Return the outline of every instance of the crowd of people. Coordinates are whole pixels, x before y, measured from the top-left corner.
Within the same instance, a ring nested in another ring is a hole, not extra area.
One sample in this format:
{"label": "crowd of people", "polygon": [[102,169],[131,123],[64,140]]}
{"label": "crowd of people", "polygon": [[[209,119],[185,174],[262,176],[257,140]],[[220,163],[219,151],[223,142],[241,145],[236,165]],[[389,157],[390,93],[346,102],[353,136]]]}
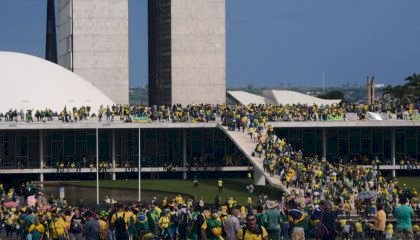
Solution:
{"label": "crowd of people", "polygon": [[[12,187],[7,192],[1,187],[1,193],[4,198],[0,206],[0,235],[13,239],[47,240],[52,239],[121,240],[152,239],[178,240],[186,239],[209,240],[238,240],[321,239],[390,239],[419,239],[420,233],[419,224],[416,220],[415,193],[410,193],[408,188],[401,188],[395,193],[396,203],[394,209],[388,210],[385,202],[379,197],[374,200],[367,197],[359,200],[371,203],[368,214],[350,215],[347,203],[351,202],[352,194],[346,194],[339,186],[329,194],[324,188],[301,188],[284,195],[276,201],[261,195],[255,205],[249,199],[247,204],[241,204],[232,197],[228,197],[224,202],[219,199],[213,203],[206,203],[202,200],[195,201],[178,195],[171,199],[160,199],[154,198],[144,202],[135,202],[124,204],[107,201],[94,207],[78,206],[69,206],[66,201],[44,196],[41,189],[29,182],[23,186],[26,201],[22,200],[20,204],[10,204],[18,202],[16,193]],[[223,191],[223,180],[215,180],[219,193]],[[393,216],[390,222],[390,212]]]}
{"label": "crowd of people", "polygon": [[25,110],[11,109],[4,113],[0,113],[0,121],[3,120],[7,122],[44,122],[56,120],[67,122],[76,122],[91,119],[110,122],[117,121],[132,122],[137,120],[142,122],[146,121],[181,122],[209,122],[218,120],[221,117],[225,121],[230,120],[242,112],[250,109],[254,110],[253,115],[260,115],[266,118],[267,121],[332,121],[355,120],[363,120],[368,119],[368,111],[380,113],[388,119],[418,120],[420,106],[412,104],[394,106],[392,105],[378,103],[370,106],[365,104],[352,104],[343,102],[339,104],[325,105],[315,105],[297,104],[277,105],[269,104],[259,105],[251,104],[247,106],[242,105],[216,104],[195,104],[184,106],[180,104],[176,104],[170,107],[166,106],[152,106],[128,104],[115,104],[111,106],[102,106],[94,112],[89,106],[75,107],[68,110],[66,106],[61,112],[55,112],[50,109],[38,110],[31,109]]}
{"label": "crowd of people", "polygon": [[[395,227],[386,219],[390,217],[397,218],[398,239],[413,239],[413,233],[419,239],[417,222],[412,227],[412,222],[420,216],[420,201],[418,192],[414,188],[410,188],[405,185],[399,186],[397,178],[383,176],[379,169],[380,161],[376,161],[368,168],[361,167],[351,161],[344,163],[341,159],[338,163],[329,162],[316,156],[311,157],[303,156],[302,152],[292,147],[285,138],[280,138],[274,134],[274,129],[270,126],[265,126],[265,122],[248,121],[245,125],[250,136],[256,143],[254,155],[263,159],[263,168],[273,177],[278,177],[289,192],[291,197],[296,200],[296,207],[301,214],[309,216],[311,221],[315,222],[323,219],[322,208],[322,202],[333,203],[330,211],[335,212],[332,223],[341,214],[346,217],[338,220],[337,229],[334,224],[326,225],[324,230],[331,236],[339,229],[343,238],[347,240],[353,231],[353,238],[360,239],[361,228],[358,222],[372,218],[376,219],[374,225],[363,224],[373,230],[365,234],[366,240],[370,236],[375,239],[390,239]],[[360,218],[355,222],[349,223],[351,216]],[[231,130],[244,131],[239,125]],[[403,224],[399,223],[398,218],[405,218]],[[305,231],[304,235],[311,236],[311,231]]]}

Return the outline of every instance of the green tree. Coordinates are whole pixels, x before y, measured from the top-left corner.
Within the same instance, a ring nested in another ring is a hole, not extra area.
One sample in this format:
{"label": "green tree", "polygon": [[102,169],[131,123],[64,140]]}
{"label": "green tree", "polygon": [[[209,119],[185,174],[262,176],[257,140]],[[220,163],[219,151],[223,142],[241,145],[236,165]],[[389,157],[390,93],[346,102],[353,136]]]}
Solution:
{"label": "green tree", "polygon": [[407,81],[406,85],[409,87],[418,88],[420,88],[420,74],[413,73],[413,74],[405,78],[405,81]]}
{"label": "green tree", "polygon": [[343,92],[342,92],[338,90],[334,90],[327,92],[328,93],[318,95],[319,98],[326,99],[341,99],[342,101],[344,100],[344,96]]}
{"label": "green tree", "polygon": [[390,85],[388,85],[382,89],[382,98],[387,94],[393,96],[393,87]]}
{"label": "green tree", "polygon": [[408,91],[407,90],[407,94],[412,95],[410,96],[414,98],[417,97],[420,95],[420,74],[413,73],[413,74],[405,78],[405,82],[406,80],[407,82],[405,85]]}

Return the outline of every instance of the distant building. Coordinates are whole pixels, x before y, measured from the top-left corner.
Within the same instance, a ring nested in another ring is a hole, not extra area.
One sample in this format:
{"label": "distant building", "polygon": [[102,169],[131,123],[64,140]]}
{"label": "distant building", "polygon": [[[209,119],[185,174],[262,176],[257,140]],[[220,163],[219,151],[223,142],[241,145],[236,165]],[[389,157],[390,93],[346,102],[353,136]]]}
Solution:
{"label": "distant building", "polygon": [[179,103],[185,104],[204,103],[224,103],[226,99],[226,31],[225,0],[149,0],[148,4],[149,30],[149,104],[168,105]]}
{"label": "distant building", "polygon": [[59,43],[59,64],[77,74],[91,83],[115,102],[120,103],[128,103],[129,74],[128,69],[128,0],[58,0],[58,10],[59,16],[58,21]]}

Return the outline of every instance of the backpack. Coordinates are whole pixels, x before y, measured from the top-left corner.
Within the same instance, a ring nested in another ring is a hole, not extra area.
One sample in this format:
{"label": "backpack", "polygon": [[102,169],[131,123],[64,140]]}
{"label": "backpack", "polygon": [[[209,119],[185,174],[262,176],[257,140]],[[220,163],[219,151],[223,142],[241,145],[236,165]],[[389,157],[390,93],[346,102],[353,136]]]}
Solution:
{"label": "backpack", "polygon": [[117,235],[125,233],[127,231],[126,224],[124,218],[125,220],[125,214],[124,212],[122,217],[118,217],[116,212],[116,215],[115,216],[117,217],[115,223],[115,228]]}
{"label": "backpack", "polygon": [[177,217],[175,213],[169,213],[170,217],[170,222],[171,222],[176,225],[178,225],[179,222]]}
{"label": "backpack", "polygon": [[189,212],[182,212],[180,218],[180,224],[185,225],[190,225],[192,222],[191,216]]}

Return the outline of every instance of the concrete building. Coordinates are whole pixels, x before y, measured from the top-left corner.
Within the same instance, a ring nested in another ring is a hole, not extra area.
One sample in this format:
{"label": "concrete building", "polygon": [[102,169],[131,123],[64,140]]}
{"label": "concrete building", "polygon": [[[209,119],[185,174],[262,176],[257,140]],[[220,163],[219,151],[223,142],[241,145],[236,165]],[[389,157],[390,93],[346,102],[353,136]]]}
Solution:
{"label": "concrete building", "polygon": [[[204,123],[164,123],[156,122],[147,124],[127,123],[121,122],[105,123],[93,121],[87,121],[68,124],[57,122],[38,123],[36,124],[0,122],[0,178],[12,174],[29,174],[34,179],[53,179],[57,178],[56,167],[58,162],[78,162],[83,166],[80,174],[73,168],[66,169],[64,175],[72,176],[72,180],[92,175],[92,171],[86,165],[97,161],[111,164],[112,168],[108,170],[112,175],[112,179],[128,177],[127,169],[123,166],[127,164],[132,168],[138,168],[140,159],[142,178],[150,177],[149,173],[160,173],[165,174],[169,171],[163,167],[168,163],[177,166],[171,176],[194,178],[192,172],[202,173],[226,171],[247,172],[251,162],[254,167],[254,176],[261,172],[262,158],[252,159],[251,154],[256,145],[245,133],[228,131],[219,123],[214,122]],[[336,163],[340,158],[347,162],[351,160],[361,165],[370,165],[372,160],[376,158],[382,160],[381,169],[388,170],[400,170],[399,161],[406,157],[413,163],[420,161],[420,121],[386,121],[330,122],[270,122],[279,137],[286,137],[295,149],[301,149],[305,156],[319,156]],[[253,180],[262,180],[259,176]]]}
{"label": "concrete building", "polygon": [[148,4],[149,30],[149,104],[163,104],[168,105],[178,103],[186,104],[201,103],[224,103],[226,99],[226,33],[225,0],[149,0]]}
{"label": "concrete building", "polygon": [[77,74],[91,83],[115,102],[120,103],[128,103],[129,74],[128,69],[128,0],[59,0],[58,19],[59,47],[58,53],[59,57],[59,64]]}

